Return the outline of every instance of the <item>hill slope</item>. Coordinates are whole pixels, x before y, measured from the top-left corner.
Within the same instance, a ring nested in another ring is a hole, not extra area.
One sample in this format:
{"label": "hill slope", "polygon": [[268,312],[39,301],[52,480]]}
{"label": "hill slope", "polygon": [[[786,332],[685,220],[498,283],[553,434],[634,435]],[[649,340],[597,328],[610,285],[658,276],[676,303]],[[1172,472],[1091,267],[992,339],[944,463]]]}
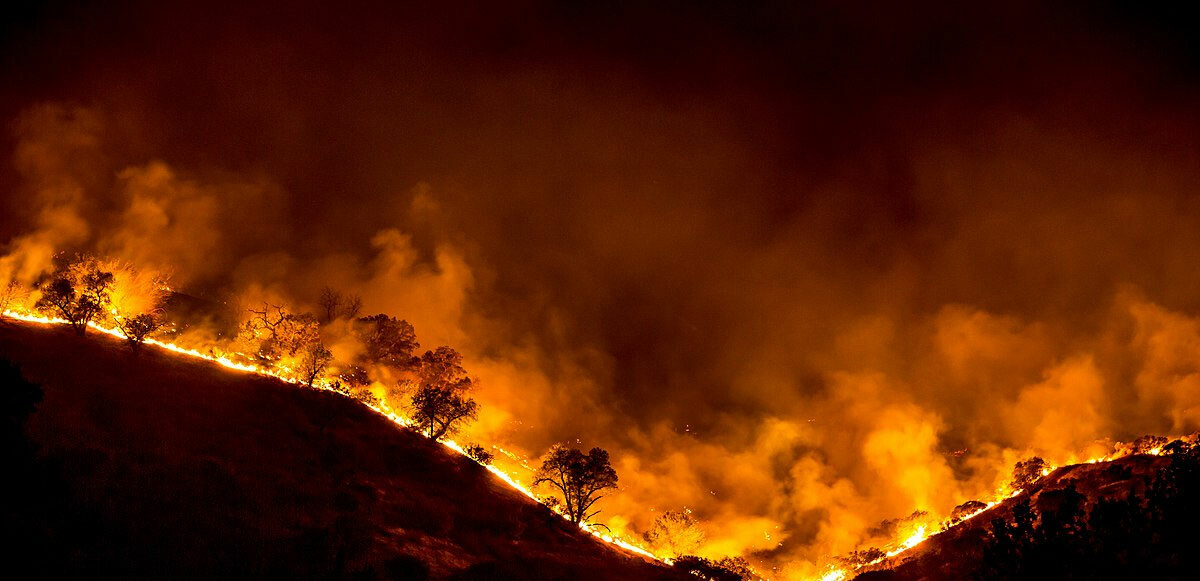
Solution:
{"label": "hill slope", "polygon": [[1170,455],[1131,454],[1111,461],[1063,466],[1034,482],[1028,489],[890,559],[871,567],[855,579],[863,581],[890,581],[928,579],[1016,579],[1039,578],[1070,579],[1191,579],[1200,564],[1193,548],[1200,542],[1200,463],[1200,447],[1183,452]]}
{"label": "hill slope", "polygon": [[140,578],[255,577],[397,579],[677,579],[673,570],[608,547],[498,481],[483,468],[385,420],[354,402],[332,394],[308,390],[148,348],[138,356],[114,339],[96,336],[78,337],[62,327],[37,327],[0,319],[0,357],[17,363],[26,378],[44,387],[44,400],[25,428],[62,486],[61,517],[71,531],[57,531],[60,554],[49,556],[53,566],[72,576]]}

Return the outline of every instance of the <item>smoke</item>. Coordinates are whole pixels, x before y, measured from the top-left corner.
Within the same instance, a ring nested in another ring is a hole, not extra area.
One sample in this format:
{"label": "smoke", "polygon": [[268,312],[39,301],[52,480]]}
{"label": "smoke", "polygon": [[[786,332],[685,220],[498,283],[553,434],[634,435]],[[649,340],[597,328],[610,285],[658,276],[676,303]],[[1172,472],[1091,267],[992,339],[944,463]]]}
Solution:
{"label": "smoke", "polygon": [[[690,509],[705,530],[704,556],[743,555],[786,578],[816,573],[830,556],[894,540],[878,525],[922,510],[935,518],[1004,484],[1015,461],[1036,453],[1057,462],[1081,459],[1116,439],[1200,429],[1200,199],[1194,82],[1179,64],[1121,34],[1093,33],[1110,25],[1095,15],[942,12],[920,21],[895,15],[801,14],[736,14],[626,8],[622,16],[537,7],[528,22],[509,14],[336,14],[329,29],[283,17],[249,30],[189,12],[120,10],[103,22],[163,48],[147,56],[90,35],[80,56],[43,52],[46,63],[74,62],[50,84],[29,83],[14,102],[2,277],[30,283],[61,253],[88,251],[169,275],[174,289],[222,302],[240,314],[266,301],[314,312],[323,286],[363,297],[363,314],[386,313],[412,322],[423,349],[454,345],[477,378],[481,415],[461,439],[496,444],[532,462],[555,441],[611,450],[621,489],[598,505],[611,528],[634,538],[664,511]],[[350,359],[359,347],[346,328],[323,331],[337,358]],[[162,24],[182,20],[204,23],[205,38],[173,38]],[[73,19],[44,24],[48,40],[71,35]],[[803,32],[811,19],[840,32],[831,39]]]}

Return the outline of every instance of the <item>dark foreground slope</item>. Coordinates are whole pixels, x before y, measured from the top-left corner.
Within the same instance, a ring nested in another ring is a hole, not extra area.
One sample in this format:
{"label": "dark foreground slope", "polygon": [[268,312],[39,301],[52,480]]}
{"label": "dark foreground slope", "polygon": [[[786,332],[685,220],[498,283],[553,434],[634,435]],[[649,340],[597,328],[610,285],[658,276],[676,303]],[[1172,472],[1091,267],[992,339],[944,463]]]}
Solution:
{"label": "dark foreground slope", "polygon": [[0,319],[0,357],[17,363],[26,378],[44,387],[44,400],[25,424],[44,471],[35,491],[7,501],[41,503],[25,512],[35,515],[29,529],[44,537],[38,550],[6,559],[6,568],[38,572],[38,577],[153,578],[560,579],[676,579],[671,570],[605,546],[506,486],[481,467],[387,421],[358,404],[335,395],[295,387],[148,348],[136,356],[118,341],[101,336],[76,337],[66,329],[31,326]]}
{"label": "dark foreground slope", "polygon": [[1027,490],[893,558],[856,578],[862,581],[890,581],[936,579],[1200,579],[1200,455],[1200,448],[1176,441],[1169,455],[1134,454],[1112,461],[1061,467],[1039,480]]}

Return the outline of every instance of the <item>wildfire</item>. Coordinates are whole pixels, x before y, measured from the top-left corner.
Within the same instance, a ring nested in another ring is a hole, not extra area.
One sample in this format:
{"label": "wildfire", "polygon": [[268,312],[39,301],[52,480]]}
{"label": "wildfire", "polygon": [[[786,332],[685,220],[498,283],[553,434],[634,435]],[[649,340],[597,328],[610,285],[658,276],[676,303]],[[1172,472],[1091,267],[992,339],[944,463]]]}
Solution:
{"label": "wildfire", "polygon": [[[917,526],[907,537],[897,543],[880,558],[855,566],[849,573],[846,569],[835,568],[830,570],[821,577],[819,581],[842,581],[851,572],[855,572],[864,568],[876,565],[910,550],[932,537],[957,527],[994,507],[1007,499],[1015,497],[1023,493],[1024,489],[1011,489],[1006,485],[997,490],[994,497],[984,502],[982,507],[957,519],[952,523],[946,525],[941,531],[928,532],[926,525]],[[1092,457],[1079,462],[1072,461],[1059,465],[1047,464],[1040,472],[1041,477],[1046,477],[1062,467],[1077,464],[1093,464],[1113,461],[1135,453],[1160,456],[1165,452],[1162,444],[1145,450],[1137,451],[1127,443],[1118,442],[1111,453]],[[1174,439],[1189,439],[1189,436],[1182,436]]]}
{"label": "wildfire", "polygon": [[[902,534],[908,535],[890,545],[878,559],[849,568],[831,567],[816,580],[823,581],[842,581],[863,568],[874,566],[910,551],[932,537],[962,524],[991,509],[1004,500],[1024,493],[1023,489],[1012,489],[1005,485],[996,491],[992,498],[984,501],[982,507],[947,524],[939,531],[931,531],[926,524],[918,525]],[[204,351],[148,337],[145,343],[179,355],[205,360],[231,370],[270,377],[296,386],[306,386],[303,382],[295,378],[288,367],[279,365],[269,368],[234,358],[240,354],[219,354],[215,348]],[[669,565],[673,563],[673,559],[655,554],[643,547],[611,533],[602,531],[595,525],[586,522],[578,524],[580,529],[601,541],[637,555]],[[342,391],[335,390],[330,379],[322,379],[311,387],[349,397],[400,427],[411,428],[415,425],[408,417],[392,408],[383,400],[365,401],[351,397]],[[1047,464],[1040,470],[1040,477],[1048,476],[1063,466],[1074,464],[1108,462],[1134,453],[1135,449],[1128,444],[1117,443],[1110,454],[1091,457],[1079,462],[1072,461],[1061,465]],[[494,465],[481,464],[487,470],[512,489],[536,502],[541,502],[536,494],[515,476]],[[5,317],[27,323],[45,325],[65,325],[70,323],[64,319],[10,309],[2,312]],[[124,334],[117,328],[92,321],[86,325],[96,332],[123,340]],[[524,468],[530,469],[525,458],[497,446],[496,450]],[[464,448],[453,440],[445,439],[438,441],[449,450],[469,458]],[[1164,454],[1164,446],[1159,445],[1137,452],[1157,456]],[[566,518],[561,511],[551,508],[559,515]]]}
{"label": "wildfire", "polygon": [[[205,360],[232,370],[271,377],[293,385],[304,386],[302,382],[288,375],[287,367],[271,369],[235,360],[226,355],[218,355],[180,346],[173,343],[147,338],[144,343],[181,355]],[[673,559],[658,556],[638,545],[609,533],[601,532],[593,523],[578,523],[580,529],[601,541],[644,557],[670,565]],[[384,402],[370,403],[351,398],[400,427],[410,428],[414,425],[410,419],[392,409]],[[65,325],[69,323],[64,319],[5,309],[2,314],[8,318],[29,323],[45,325]],[[514,490],[538,503],[538,497],[514,476],[493,465],[482,465],[491,473]],[[125,339],[120,330],[90,321],[88,327],[100,333],[119,339]],[[458,454],[469,458],[463,447],[453,440],[438,440],[442,445]],[[345,395],[333,389],[329,380],[323,380],[314,384],[313,388]],[[510,451],[502,450],[509,457],[516,457]],[[555,511],[558,515],[565,517],[561,512]]]}

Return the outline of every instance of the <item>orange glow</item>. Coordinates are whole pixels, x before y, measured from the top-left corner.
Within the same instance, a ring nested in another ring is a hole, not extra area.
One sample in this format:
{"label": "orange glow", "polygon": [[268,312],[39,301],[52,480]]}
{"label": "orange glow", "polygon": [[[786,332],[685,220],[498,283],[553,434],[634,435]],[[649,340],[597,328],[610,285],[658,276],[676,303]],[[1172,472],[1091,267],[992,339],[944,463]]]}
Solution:
{"label": "orange glow", "polygon": [[[293,385],[302,385],[301,380],[289,375],[287,367],[277,370],[233,360],[226,356],[217,356],[156,339],[148,339],[144,342],[176,354],[205,360],[232,370],[271,377]],[[600,530],[593,523],[579,523],[579,528],[601,541],[640,556],[670,565],[671,559],[658,556],[635,543]],[[524,484],[515,477],[492,465],[483,466],[506,485],[538,503],[538,497]],[[30,313],[5,310],[2,315],[15,320],[42,325],[67,325],[67,320]],[[392,409],[384,402],[374,405],[355,400],[397,425],[406,428],[412,428],[412,423],[408,418]],[[89,321],[89,328],[105,335],[124,340],[123,334],[117,329]],[[456,441],[447,439],[438,441],[448,449],[466,458],[470,458]],[[345,395],[332,389],[330,380],[326,379],[314,384],[314,388]]]}

